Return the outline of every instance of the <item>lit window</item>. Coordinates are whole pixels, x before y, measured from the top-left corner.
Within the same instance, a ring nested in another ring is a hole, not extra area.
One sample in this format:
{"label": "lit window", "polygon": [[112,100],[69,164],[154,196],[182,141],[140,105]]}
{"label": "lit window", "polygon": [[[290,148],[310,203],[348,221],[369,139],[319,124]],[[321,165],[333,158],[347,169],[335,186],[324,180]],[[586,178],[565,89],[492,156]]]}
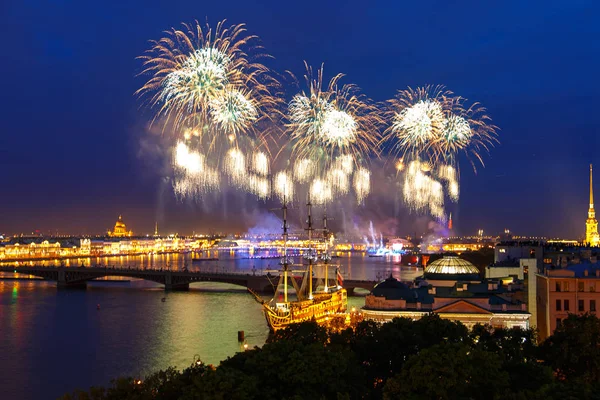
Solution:
{"label": "lit window", "polygon": [[506,249],[502,248],[498,250],[500,251],[498,252],[502,253],[506,253]]}
{"label": "lit window", "polygon": [[578,282],[578,290],[579,292],[583,292],[585,291],[584,286],[584,282]]}

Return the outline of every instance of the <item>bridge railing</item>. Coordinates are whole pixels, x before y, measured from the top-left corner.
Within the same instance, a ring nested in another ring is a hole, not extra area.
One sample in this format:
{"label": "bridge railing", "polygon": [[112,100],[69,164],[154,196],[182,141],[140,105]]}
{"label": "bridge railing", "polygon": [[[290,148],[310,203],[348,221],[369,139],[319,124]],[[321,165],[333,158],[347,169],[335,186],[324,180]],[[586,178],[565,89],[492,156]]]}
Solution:
{"label": "bridge railing", "polygon": [[16,266],[0,266],[0,271],[6,272],[27,273],[37,270],[67,270],[81,272],[87,271],[92,272],[104,272],[111,271],[121,273],[165,273],[169,272],[175,274],[213,275],[229,275],[233,276],[240,275],[246,276],[250,275],[259,276],[268,276],[261,270],[230,270],[223,267],[219,267],[207,269],[192,269],[192,270],[164,268],[143,268],[127,266],[109,266],[95,265],[93,266],[87,266],[83,267],[79,266]]}
{"label": "bridge railing", "polygon": [[[111,266],[105,265],[83,266],[27,266],[0,266],[0,271],[5,272],[15,272],[23,274],[31,274],[31,272],[38,270],[50,271],[57,270],[66,270],[76,272],[101,272],[110,275],[110,271],[121,274],[156,274],[171,273],[175,275],[214,276],[258,276],[256,277],[278,276],[278,274],[265,274],[263,270],[254,269],[252,270],[229,270],[224,267],[216,267],[204,269],[194,269],[190,270],[163,268],[143,268],[127,266]],[[346,278],[344,281],[352,285],[369,284],[373,285],[376,281],[362,280],[355,280]]]}

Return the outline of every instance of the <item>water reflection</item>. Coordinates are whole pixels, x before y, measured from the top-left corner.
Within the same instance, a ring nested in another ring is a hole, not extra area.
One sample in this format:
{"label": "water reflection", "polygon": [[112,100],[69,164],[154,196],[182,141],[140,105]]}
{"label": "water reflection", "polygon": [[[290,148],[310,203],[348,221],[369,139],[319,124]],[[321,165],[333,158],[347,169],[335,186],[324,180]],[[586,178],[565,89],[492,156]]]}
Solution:
{"label": "water reflection", "polygon": [[[107,384],[111,378],[125,375],[140,376],[172,365],[181,368],[188,366],[197,354],[204,362],[216,364],[240,350],[236,332],[244,329],[248,347],[261,346],[266,339],[268,331],[260,305],[241,287],[216,283],[193,283],[189,292],[165,294],[162,285],[133,279],[121,282],[90,282],[86,290],[57,290],[55,283],[43,281],[0,280],[0,386],[3,390],[3,398],[35,399],[57,397],[78,387]],[[92,265],[96,264],[150,268],[182,268],[187,265],[190,270],[216,270],[249,273],[278,268],[278,259],[242,258],[238,253],[220,252],[218,261],[194,262],[185,254],[131,256],[98,259],[70,260],[69,266]],[[342,265],[342,272],[347,279],[382,279],[392,271],[397,278],[411,280],[418,272],[402,269],[390,258],[375,258],[354,255],[334,258],[333,263]],[[349,306],[361,307],[365,302],[363,297],[349,297]],[[45,265],[61,265],[54,262],[45,262]]]}
{"label": "water reflection", "polygon": [[[193,260],[191,253],[156,254],[129,256],[103,257],[95,257],[65,260],[55,260],[32,262],[9,263],[9,265],[25,266],[32,265],[76,267],[87,266],[141,268],[155,270],[172,270],[177,271],[186,268],[191,271],[198,271],[232,273],[250,273],[263,274],[270,271],[279,269],[278,252],[274,251],[249,252],[245,251],[213,251],[204,252],[202,260]],[[341,272],[345,279],[372,280],[382,280],[392,272],[397,279],[406,280],[412,280],[422,272],[414,267],[400,266],[401,260],[400,256],[369,257],[362,253],[342,253],[331,260],[332,264],[340,266]],[[299,255],[293,258],[294,262],[301,264],[302,260]]]}
{"label": "water reflection", "polygon": [[130,283],[135,289],[103,283],[91,285],[87,290],[59,291],[49,282],[0,281],[0,323],[3,339],[0,343],[0,385],[3,389],[3,398],[35,399],[40,398],[54,398],[75,388],[108,383],[111,378],[122,375],[140,376],[172,365],[183,368],[191,364],[195,354],[207,363],[217,363],[239,350],[236,331],[245,330],[248,343],[251,347],[264,344],[268,331],[260,306],[245,292],[202,292],[195,290],[185,293],[169,293],[165,302],[160,301],[166,295],[160,286],[141,281]]}

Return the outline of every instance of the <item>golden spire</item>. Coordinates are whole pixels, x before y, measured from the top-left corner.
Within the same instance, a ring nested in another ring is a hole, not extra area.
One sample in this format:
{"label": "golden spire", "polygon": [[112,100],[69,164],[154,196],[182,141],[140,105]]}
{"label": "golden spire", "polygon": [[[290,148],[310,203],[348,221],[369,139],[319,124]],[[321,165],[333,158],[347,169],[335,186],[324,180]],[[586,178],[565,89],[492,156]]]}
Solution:
{"label": "golden spire", "polygon": [[588,218],[586,222],[586,243],[592,246],[598,246],[600,243],[600,237],[598,233],[598,223],[595,217],[595,214],[593,198],[593,185],[592,164],[590,164],[590,197],[589,201],[590,201],[588,213]]}
{"label": "golden spire", "polygon": [[594,207],[593,194],[592,175],[592,164],[590,164],[590,209],[593,209]]}

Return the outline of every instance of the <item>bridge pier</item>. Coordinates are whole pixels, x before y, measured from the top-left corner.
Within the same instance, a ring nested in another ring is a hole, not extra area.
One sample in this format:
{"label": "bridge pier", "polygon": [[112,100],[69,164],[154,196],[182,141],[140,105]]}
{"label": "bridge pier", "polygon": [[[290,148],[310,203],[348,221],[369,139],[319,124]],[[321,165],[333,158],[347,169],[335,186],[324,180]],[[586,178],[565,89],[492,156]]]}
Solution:
{"label": "bridge pier", "polygon": [[347,294],[349,296],[353,296],[354,294],[354,292],[355,288],[353,287],[348,287],[350,288],[346,288]]}
{"label": "bridge pier", "polygon": [[58,270],[57,283],[57,289],[86,289],[87,287],[86,281],[79,280],[74,282],[69,282],[67,279],[66,272],[63,267]]}
{"label": "bridge pier", "polygon": [[179,278],[176,276],[174,277],[172,272],[167,272],[165,276],[165,291],[189,291],[189,280],[184,278]]}
{"label": "bridge pier", "polygon": [[64,289],[82,289],[86,290],[87,286],[86,282],[79,282],[71,283],[64,281],[57,281],[57,289],[63,290]]}
{"label": "bridge pier", "polygon": [[246,287],[257,293],[268,294],[273,294],[275,291],[272,285],[269,280],[262,276],[254,276],[254,275],[247,278]]}
{"label": "bridge pier", "polygon": [[165,284],[165,291],[189,291],[189,283],[179,283],[175,284],[171,283],[167,283],[169,284]]}

